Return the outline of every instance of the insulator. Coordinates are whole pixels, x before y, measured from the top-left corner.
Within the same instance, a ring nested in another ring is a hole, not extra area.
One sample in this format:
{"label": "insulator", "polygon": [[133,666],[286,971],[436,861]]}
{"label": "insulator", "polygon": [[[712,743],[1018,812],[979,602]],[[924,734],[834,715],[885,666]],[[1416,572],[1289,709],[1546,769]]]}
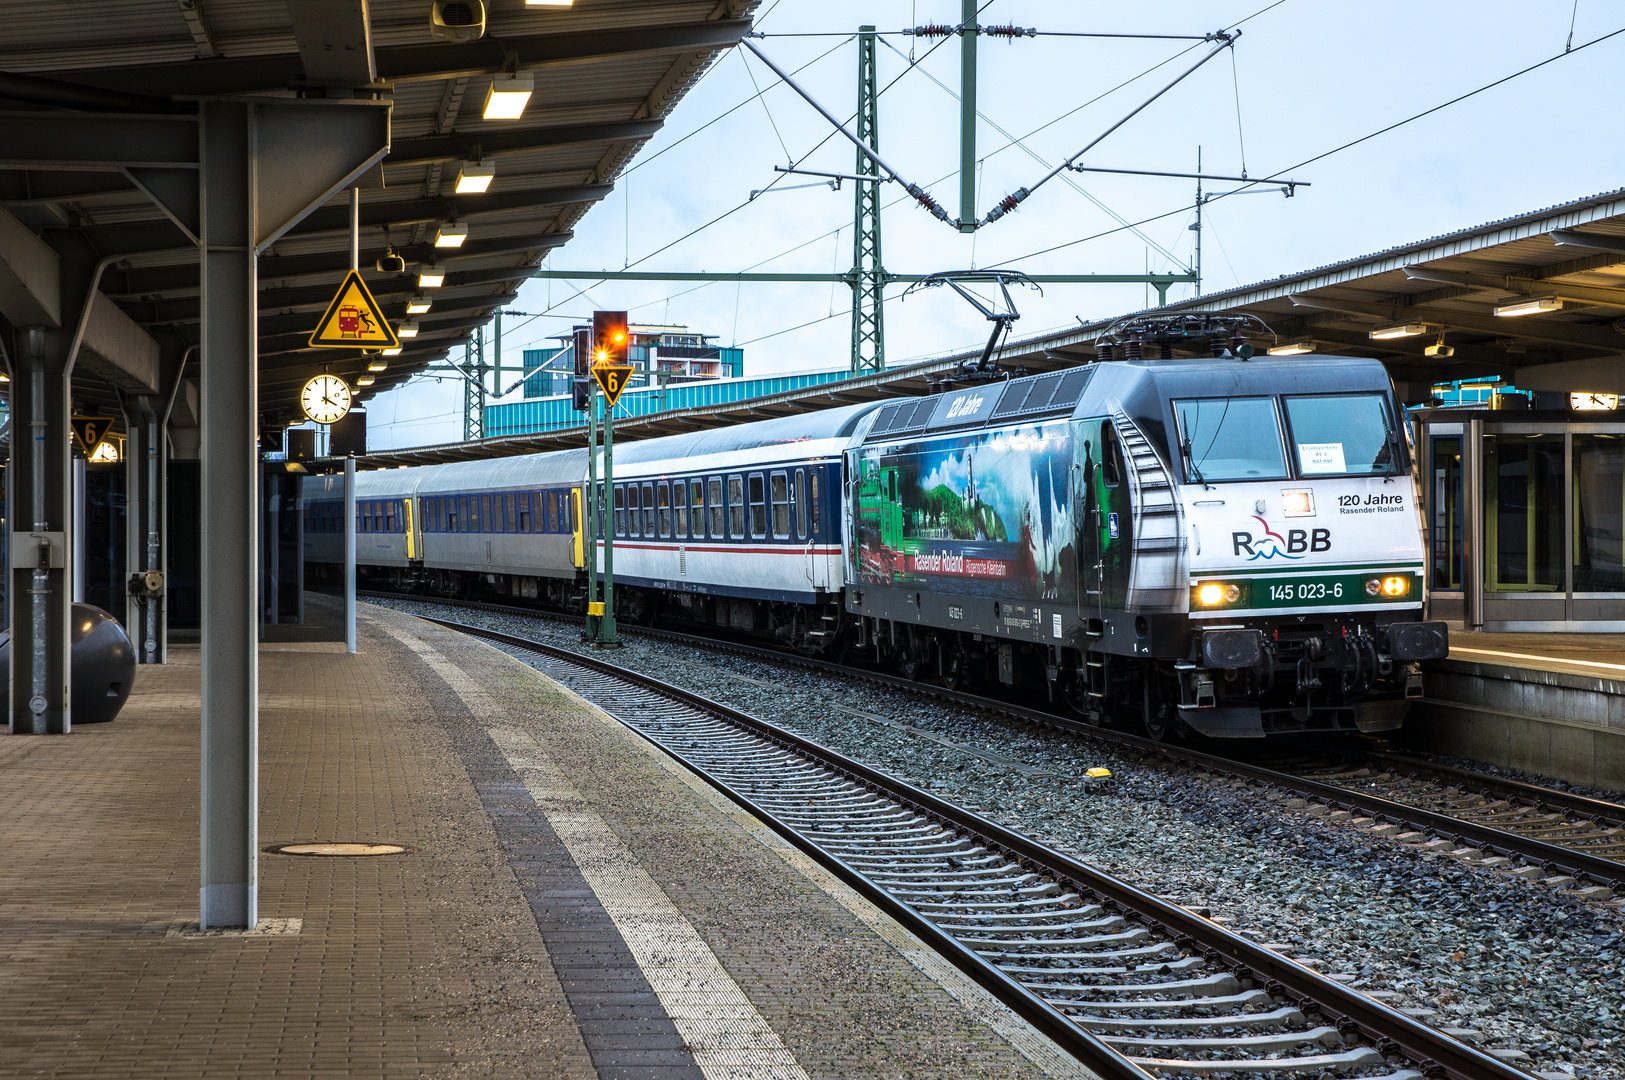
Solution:
{"label": "insulator", "polygon": [[1013,25],[987,26],[980,28],[980,33],[985,36],[998,37],[1009,39],[1021,37],[1036,37],[1037,33],[1036,28],[1023,28]]}
{"label": "insulator", "polygon": [[1008,213],[1014,210],[1021,200],[1016,195],[1012,194],[1005,197],[999,204],[1000,210],[1004,213]]}
{"label": "insulator", "polygon": [[1112,343],[1097,343],[1096,350],[1097,356],[1097,360],[1104,361],[1111,361],[1116,359],[1115,352],[1115,345]]}
{"label": "insulator", "polygon": [[1125,344],[1125,359],[1130,360],[1141,360],[1143,356],[1142,344],[1138,332],[1130,335],[1129,341]]}
{"label": "insulator", "polygon": [[928,38],[943,38],[956,33],[956,27],[944,24],[928,24],[903,30],[904,35]]}

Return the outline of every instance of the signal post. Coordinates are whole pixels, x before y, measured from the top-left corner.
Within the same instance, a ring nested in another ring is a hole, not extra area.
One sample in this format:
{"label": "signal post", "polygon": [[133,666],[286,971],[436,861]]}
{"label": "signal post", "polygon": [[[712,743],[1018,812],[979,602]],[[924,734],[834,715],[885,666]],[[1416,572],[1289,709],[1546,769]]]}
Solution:
{"label": "signal post", "polygon": [[[594,312],[592,339],[592,382],[587,385],[587,410],[589,421],[589,463],[596,456],[592,383],[602,390],[605,403],[604,418],[604,576],[602,601],[593,602],[596,572],[596,551],[589,555],[588,631],[596,648],[620,648],[614,614],[613,575],[613,411],[633,371],[628,361],[629,333],[627,312]],[[589,483],[593,482],[593,465],[589,464]]]}

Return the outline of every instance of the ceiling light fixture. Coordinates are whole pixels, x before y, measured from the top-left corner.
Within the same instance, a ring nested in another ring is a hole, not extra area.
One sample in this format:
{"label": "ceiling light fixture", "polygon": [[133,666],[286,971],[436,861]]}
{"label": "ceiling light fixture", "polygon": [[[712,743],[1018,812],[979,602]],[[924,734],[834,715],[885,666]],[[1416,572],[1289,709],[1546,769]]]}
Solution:
{"label": "ceiling light fixture", "polygon": [[486,192],[494,178],[494,166],[473,161],[464,161],[460,168],[455,187],[456,194],[473,194]]}
{"label": "ceiling light fixture", "polygon": [[[402,347],[396,346],[391,348],[387,348],[381,351],[381,356],[392,356],[399,355],[402,351]],[[375,363],[380,361],[374,361]]]}
{"label": "ceiling light fixture", "polygon": [[417,321],[413,319],[407,319],[402,322],[399,327],[397,332],[397,336],[402,339],[415,338],[419,333],[419,325]]}
{"label": "ceiling light fixture", "polygon": [[368,372],[381,372],[388,369],[388,361],[378,358],[369,361],[367,368]]}
{"label": "ceiling light fixture", "polygon": [[408,314],[414,315],[428,313],[433,303],[421,293],[415,293],[408,301],[406,310]]}
{"label": "ceiling light fixture", "polygon": [[529,72],[495,73],[488,90],[483,110],[483,120],[513,120],[522,116],[534,89],[533,75]]}
{"label": "ceiling light fixture", "polygon": [[468,237],[468,228],[467,224],[451,223],[444,223],[439,227],[434,244],[438,248],[460,248]]}
{"label": "ceiling light fixture", "polygon": [[525,0],[526,7],[569,7],[573,5],[574,0]]}
{"label": "ceiling light fixture", "polygon": [[1417,322],[1391,324],[1376,327],[1369,332],[1369,339],[1374,340],[1388,340],[1421,335],[1427,332],[1426,324]]}
{"label": "ceiling light fixture", "polygon": [[1304,338],[1280,343],[1268,349],[1268,355],[1275,356],[1290,356],[1308,354],[1315,352],[1315,344],[1311,338]]}
{"label": "ceiling light fixture", "polygon": [[418,284],[420,289],[438,288],[444,284],[445,276],[445,270],[433,265],[426,265],[420,269],[419,280]]}
{"label": "ceiling light fixture", "polygon": [[367,387],[373,385],[376,381],[376,377],[371,374],[365,374],[358,377],[355,381],[356,386],[361,387]]}
{"label": "ceiling light fixture", "polygon": [[1499,317],[1518,317],[1553,311],[1562,311],[1563,301],[1555,295],[1547,295],[1519,297],[1497,304],[1494,308],[1494,314]]}

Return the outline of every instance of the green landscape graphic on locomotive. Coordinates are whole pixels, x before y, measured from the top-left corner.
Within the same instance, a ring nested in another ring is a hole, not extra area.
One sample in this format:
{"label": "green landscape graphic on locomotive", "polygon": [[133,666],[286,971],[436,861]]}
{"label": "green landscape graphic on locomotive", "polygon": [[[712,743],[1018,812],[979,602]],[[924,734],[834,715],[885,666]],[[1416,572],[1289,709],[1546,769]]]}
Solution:
{"label": "green landscape graphic on locomotive", "polygon": [[911,587],[925,585],[940,593],[1072,603],[1077,599],[1073,440],[1065,421],[866,448],[858,452],[856,494],[858,580],[865,583]]}

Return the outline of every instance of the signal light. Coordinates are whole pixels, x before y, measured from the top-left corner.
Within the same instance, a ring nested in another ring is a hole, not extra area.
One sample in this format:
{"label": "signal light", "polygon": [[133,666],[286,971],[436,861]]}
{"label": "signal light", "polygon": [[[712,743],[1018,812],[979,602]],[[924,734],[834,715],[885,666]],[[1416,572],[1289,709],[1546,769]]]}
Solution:
{"label": "signal light", "polygon": [[1393,576],[1382,579],[1382,590],[1385,595],[1391,597],[1397,597],[1405,595],[1408,591],[1409,583],[1406,578],[1398,576]]}
{"label": "signal light", "polygon": [[596,311],[593,317],[593,339],[595,359],[598,365],[621,366],[627,365],[629,338],[628,313],[624,311]]}

